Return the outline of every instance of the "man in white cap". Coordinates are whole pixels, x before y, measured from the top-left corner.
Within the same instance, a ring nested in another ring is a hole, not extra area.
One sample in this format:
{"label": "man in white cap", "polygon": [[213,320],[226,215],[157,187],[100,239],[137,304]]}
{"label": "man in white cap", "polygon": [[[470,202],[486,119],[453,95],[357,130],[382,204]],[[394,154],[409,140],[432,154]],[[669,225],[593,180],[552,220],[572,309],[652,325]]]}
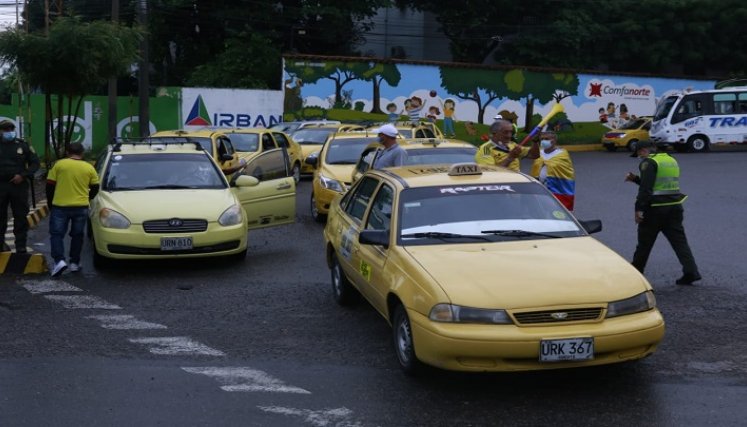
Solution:
{"label": "man in white cap", "polygon": [[385,124],[377,130],[380,142],[384,145],[385,148],[376,159],[374,165],[374,169],[381,169],[387,167],[403,166],[406,163],[407,155],[406,151],[401,147],[397,143],[398,130],[392,124]]}

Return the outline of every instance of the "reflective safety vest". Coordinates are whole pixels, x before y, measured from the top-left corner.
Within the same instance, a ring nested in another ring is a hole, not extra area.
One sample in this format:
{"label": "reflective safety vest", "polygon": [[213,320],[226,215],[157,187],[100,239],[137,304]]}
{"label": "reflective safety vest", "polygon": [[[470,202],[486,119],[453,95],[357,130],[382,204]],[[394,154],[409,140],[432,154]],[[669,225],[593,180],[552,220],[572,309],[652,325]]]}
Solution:
{"label": "reflective safety vest", "polygon": [[654,200],[651,206],[662,206],[682,204],[686,198],[686,196],[677,201],[673,201],[669,200],[665,202],[656,202],[657,196],[672,196],[681,194],[679,184],[680,169],[675,159],[665,153],[656,153],[648,157],[657,164],[657,172],[655,182],[653,188],[653,192]]}

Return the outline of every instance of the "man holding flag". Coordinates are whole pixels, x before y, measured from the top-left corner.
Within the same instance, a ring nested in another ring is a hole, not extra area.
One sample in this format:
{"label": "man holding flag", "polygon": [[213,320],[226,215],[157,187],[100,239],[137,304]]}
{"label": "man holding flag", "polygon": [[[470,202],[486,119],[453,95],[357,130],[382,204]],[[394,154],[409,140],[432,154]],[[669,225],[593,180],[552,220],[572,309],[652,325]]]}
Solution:
{"label": "man holding flag", "polygon": [[479,147],[475,157],[476,163],[500,166],[519,172],[520,168],[519,159],[523,158],[536,159],[539,157],[539,145],[535,143],[531,148],[521,146],[511,141],[513,130],[512,124],[508,121],[503,119],[498,119],[490,126],[490,140]]}
{"label": "man holding flag", "polygon": [[554,196],[568,209],[572,211],[574,209],[575,187],[575,173],[569,153],[565,150],[557,147],[557,135],[551,131],[546,131],[541,133],[541,139],[540,144],[541,150],[539,158],[536,159],[532,167],[531,175],[543,183]]}

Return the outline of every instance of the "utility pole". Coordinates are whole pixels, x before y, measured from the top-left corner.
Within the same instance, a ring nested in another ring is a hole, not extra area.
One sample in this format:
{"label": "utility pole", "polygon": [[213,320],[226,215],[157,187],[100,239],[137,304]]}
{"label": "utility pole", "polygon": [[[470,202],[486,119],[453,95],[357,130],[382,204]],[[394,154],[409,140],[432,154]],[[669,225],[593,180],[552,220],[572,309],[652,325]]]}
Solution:
{"label": "utility pole", "polygon": [[[117,137],[116,131],[117,123],[117,80],[116,76],[111,76],[108,81],[108,131],[109,141],[115,140],[113,139]],[[118,23],[119,19],[119,0],[112,0],[111,13],[112,17],[111,18],[113,23]]]}
{"label": "utility pole", "polygon": [[[138,83],[139,105],[139,121],[140,137],[144,138],[149,135],[149,63],[148,40],[145,36],[140,43],[141,58],[138,68]],[[139,0],[138,13],[138,23],[143,28],[147,28],[148,19],[147,18],[147,0]]]}

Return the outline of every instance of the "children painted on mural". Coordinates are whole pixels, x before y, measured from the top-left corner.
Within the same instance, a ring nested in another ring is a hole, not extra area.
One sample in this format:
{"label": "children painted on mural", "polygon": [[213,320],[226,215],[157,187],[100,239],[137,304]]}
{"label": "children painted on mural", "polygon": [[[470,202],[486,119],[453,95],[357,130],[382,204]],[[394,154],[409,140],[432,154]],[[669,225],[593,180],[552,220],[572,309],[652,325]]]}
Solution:
{"label": "children painted on mural", "polygon": [[412,96],[409,100],[410,102],[409,107],[406,101],[405,108],[409,119],[412,124],[417,124],[420,119],[420,113],[424,107],[422,99],[416,96]]}
{"label": "children painted on mural", "polygon": [[429,122],[435,124],[438,118],[438,117],[441,113],[438,107],[434,106],[430,106],[428,110],[428,113],[426,117]]}
{"label": "children painted on mural", "polygon": [[447,98],[441,105],[443,109],[444,119],[443,118],[444,134],[448,137],[455,137],[454,120],[456,120],[455,114],[455,102],[452,98]]}
{"label": "children painted on mural", "polygon": [[395,103],[389,103],[386,107],[386,109],[388,113],[388,122],[393,123],[397,122],[399,118],[399,113],[397,113],[397,107]]}
{"label": "children painted on mural", "polygon": [[600,107],[598,111],[599,113],[599,119],[600,123],[607,123],[608,121],[608,117],[606,112],[604,108],[602,107]]}

